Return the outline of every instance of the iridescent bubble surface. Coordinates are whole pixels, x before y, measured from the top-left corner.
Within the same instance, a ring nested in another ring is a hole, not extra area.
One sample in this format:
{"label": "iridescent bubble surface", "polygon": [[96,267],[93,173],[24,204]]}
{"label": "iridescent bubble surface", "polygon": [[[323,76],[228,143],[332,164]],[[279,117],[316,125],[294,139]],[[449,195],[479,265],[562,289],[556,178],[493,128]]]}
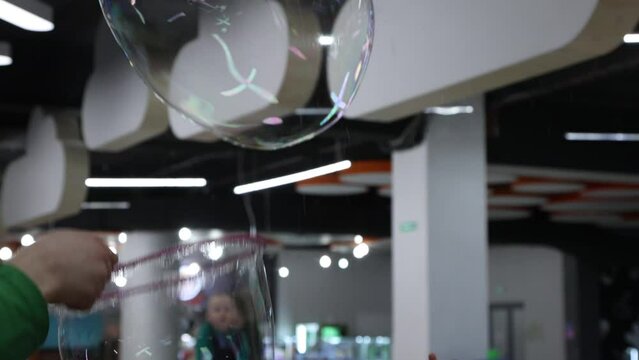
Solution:
{"label": "iridescent bubble surface", "polygon": [[103,12],[118,42],[139,74],[161,99],[187,118],[212,131],[221,138],[245,147],[270,150],[290,146],[311,138],[327,129],[341,118],[353,99],[362,80],[372,51],[374,24],[372,0],[101,0]]}
{"label": "iridescent bubble surface", "polygon": [[174,244],[151,237],[141,238],[132,235],[122,248],[120,256],[123,260],[118,270],[114,271],[111,284],[106,288],[101,298],[89,312],[61,310],[58,330],[60,354],[63,360],[186,359],[229,359],[242,360],[273,359],[272,335],[272,312],[262,257],[262,240],[242,235],[232,235],[220,239],[183,242],[176,240]]}

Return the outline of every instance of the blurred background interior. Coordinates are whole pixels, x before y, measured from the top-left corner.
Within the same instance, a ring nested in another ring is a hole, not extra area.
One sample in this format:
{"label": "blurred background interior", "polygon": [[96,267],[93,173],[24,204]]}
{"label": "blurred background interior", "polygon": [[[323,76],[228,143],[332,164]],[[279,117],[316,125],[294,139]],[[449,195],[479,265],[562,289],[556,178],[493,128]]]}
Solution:
{"label": "blurred background interior", "polygon": [[[480,307],[489,320],[476,324],[487,339],[488,352],[469,359],[552,360],[639,359],[639,46],[628,37],[609,53],[560,69],[494,89],[468,100],[424,109],[423,113],[383,123],[345,119],[315,139],[297,146],[274,152],[246,150],[220,141],[204,143],[178,140],[170,131],[117,153],[90,151],[90,178],[204,178],[207,185],[193,188],[89,188],[80,213],[36,226],[11,229],[0,236],[0,258],[7,261],[20,247],[30,245],[40,231],[66,227],[113,231],[119,235],[112,245],[118,251],[140,234],[169,234],[179,241],[248,231],[253,224],[259,233],[273,240],[264,253],[275,314],[276,359],[391,359],[395,342],[423,331],[407,320],[412,314],[430,324],[431,342],[447,349],[468,340],[453,327],[468,327],[453,317],[439,321],[447,306]],[[0,172],[25,153],[27,123],[35,105],[52,109],[81,109],[86,82],[93,70],[95,30],[103,18],[96,0],[45,0],[55,11],[55,30],[47,33],[28,32],[0,20],[0,40],[11,44],[13,64],[0,69]],[[232,192],[237,185],[302,171],[345,160],[352,161],[351,169],[328,176],[240,196]],[[479,143],[449,136],[447,127],[458,119],[478,119]],[[35,359],[58,359],[55,315],[49,338]],[[486,164],[473,168],[477,158],[464,154],[445,160],[447,150],[484,147]],[[415,146],[430,146],[421,165],[397,154]],[[487,264],[485,276],[461,277],[481,262]],[[468,298],[440,284],[447,281],[469,289]],[[419,246],[410,236],[430,239],[432,246]],[[420,182],[421,192],[407,186],[411,181]],[[411,289],[411,275],[423,285]],[[456,236],[464,236],[462,246],[455,245]],[[410,253],[421,253],[419,260],[411,259]],[[184,347],[194,341],[185,334]]]}

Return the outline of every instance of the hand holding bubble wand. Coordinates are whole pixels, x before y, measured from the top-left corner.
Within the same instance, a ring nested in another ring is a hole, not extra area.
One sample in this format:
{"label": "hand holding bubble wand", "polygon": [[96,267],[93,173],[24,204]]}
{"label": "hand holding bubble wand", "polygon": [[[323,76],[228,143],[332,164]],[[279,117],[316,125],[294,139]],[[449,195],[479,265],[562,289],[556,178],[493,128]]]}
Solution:
{"label": "hand holding bubble wand", "polygon": [[[228,294],[237,294],[246,300],[246,317],[257,330],[243,337],[242,353],[260,353],[272,351],[262,345],[263,339],[272,337],[272,310],[261,256],[263,248],[274,241],[258,236],[250,236],[243,234],[234,234],[215,239],[209,239],[170,246],[120,264],[112,273],[113,281],[120,284],[117,289],[107,289],[89,312],[81,312],[60,308],[59,341],[60,352],[62,360],[81,359],[105,359],[104,355],[93,352],[88,340],[95,338],[105,346],[112,348],[116,359],[125,359],[133,356],[144,358],[160,353],[173,353],[181,342],[177,334],[186,330],[176,330],[177,325],[168,325],[177,314],[190,314],[198,323],[202,323],[201,305],[221,284],[227,287]],[[81,327],[82,323],[96,317],[105,323],[113,322],[113,318],[119,318],[118,333],[110,339],[103,339],[99,328],[90,331]],[[133,323],[123,318],[124,314],[135,317]],[[132,306],[142,306],[137,310],[130,312]],[[247,356],[243,356],[235,359],[240,360]]]}

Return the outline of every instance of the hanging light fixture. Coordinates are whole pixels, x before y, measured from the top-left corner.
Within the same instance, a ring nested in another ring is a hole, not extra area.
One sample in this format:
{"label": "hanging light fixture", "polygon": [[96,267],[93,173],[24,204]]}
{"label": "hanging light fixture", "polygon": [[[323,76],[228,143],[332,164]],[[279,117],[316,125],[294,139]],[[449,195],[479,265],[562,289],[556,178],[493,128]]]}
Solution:
{"label": "hanging light fixture", "polygon": [[530,194],[540,194],[544,195],[553,194],[566,194],[579,192],[585,189],[587,186],[581,183],[572,181],[537,178],[520,177],[511,186],[512,190],[519,193]]}
{"label": "hanging light fixture", "polygon": [[362,161],[354,161],[351,167],[340,173],[339,176],[342,182],[346,183],[370,186],[378,186],[389,185],[391,182],[391,162],[388,160],[364,160]]}
{"label": "hanging light fixture", "polygon": [[368,188],[364,186],[353,184],[345,184],[341,182],[338,175],[334,174],[330,174],[298,182],[296,186],[296,191],[301,194],[305,195],[326,196],[343,196],[364,194],[364,193],[368,192]]}
{"label": "hanging light fixture", "polygon": [[12,64],[11,49],[11,45],[7,42],[0,42],[0,66],[8,66]]}
{"label": "hanging light fixture", "polygon": [[53,17],[53,10],[49,5],[37,0],[0,0],[0,19],[10,23],[25,30],[37,32],[47,32],[54,30]]}

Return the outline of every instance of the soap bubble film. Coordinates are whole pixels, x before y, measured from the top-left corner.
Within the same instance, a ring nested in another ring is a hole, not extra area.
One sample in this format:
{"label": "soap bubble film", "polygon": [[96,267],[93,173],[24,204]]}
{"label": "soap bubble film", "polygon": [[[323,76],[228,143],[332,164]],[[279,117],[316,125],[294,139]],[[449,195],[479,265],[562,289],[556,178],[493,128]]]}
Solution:
{"label": "soap bubble film", "polygon": [[120,267],[112,273],[112,280],[91,310],[86,312],[60,310],[58,336],[61,359],[66,360],[192,359],[259,360],[273,360],[272,334],[272,311],[262,256],[263,239],[241,235],[231,235],[220,239],[196,241],[187,243],[171,239],[164,241],[155,237],[133,237],[122,247]]}
{"label": "soap bubble film", "polygon": [[102,9],[112,32],[134,68],[162,100],[175,110],[170,112],[171,117],[184,117],[183,121],[192,121],[213,132],[220,138],[244,147],[270,150],[290,146],[309,139],[327,129],[339,120],[353,100],[367,67],[373,44],[374,20],[372,0],[101,0]]}

